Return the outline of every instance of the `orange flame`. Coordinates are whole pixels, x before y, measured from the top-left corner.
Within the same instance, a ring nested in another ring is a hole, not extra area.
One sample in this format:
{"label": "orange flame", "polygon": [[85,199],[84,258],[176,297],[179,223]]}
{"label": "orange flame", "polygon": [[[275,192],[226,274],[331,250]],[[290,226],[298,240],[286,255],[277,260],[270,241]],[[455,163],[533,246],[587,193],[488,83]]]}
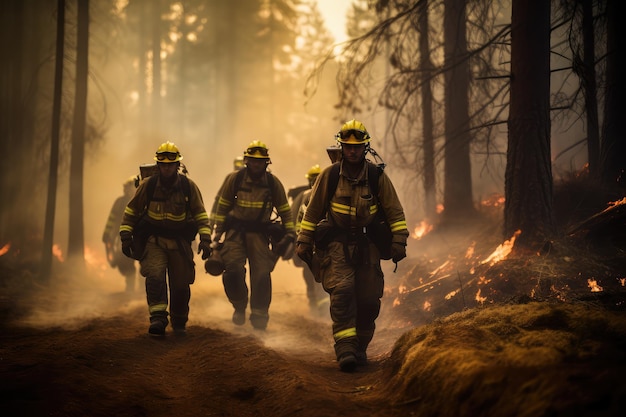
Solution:
{"label": "orange flame", "polygon": [[498,246],[494,252],[487,258],[480,263],[482,264],[489,263],[489,267],[500,261],[506,258],[511,252],[513,248],[516,237],[521,234],[521,230],[517,230],[511,238]]}
{"label": "orange flame", "polygon": [[0,256],[6,255],[5,254],[9,251],[11,247],[11,243],[7,243],[1,248],[0,249]]}
{"label": "orange flame", "polygon": [[86,245],[84,248],[84,257],[87,264],[95,268],[102,270],[108,270],[108,265],[102,258],[98,256],[96,252]]}
{"label": "orange flame", "polygon": [[498,207],[504,204],[505,202],[505,197],[499,194],[492,194],[487,198],[481,201],[481,205],[487,207]]}
{"label": "orange flame", "polygon": [[428,223],[424,220],[422,220],[419,225],[415,227],[413,237],[418,240],[420,239],[428,233],[433,230],[433,225],[432,225]]}
{"label": "orange flame", "polygon": [[54,244],[52,248],[52,253],[60,262],[64,262],[64,259],[63,254],[60,248],[57,244]]}
{"label": "orange flame", "polygon": [[487,299],[487,297],[481,297],[481,289],[479,289],[475,297],[475,300],[481,304],[483,304]]}
{"label": "orange flame", "polygon": [[603,290],[603,288],[602,287],[598,285],[597,281],[594,279],[589,279],[587,280],[588,284],[588,287],[591,288],[591,292],[602,292]]}

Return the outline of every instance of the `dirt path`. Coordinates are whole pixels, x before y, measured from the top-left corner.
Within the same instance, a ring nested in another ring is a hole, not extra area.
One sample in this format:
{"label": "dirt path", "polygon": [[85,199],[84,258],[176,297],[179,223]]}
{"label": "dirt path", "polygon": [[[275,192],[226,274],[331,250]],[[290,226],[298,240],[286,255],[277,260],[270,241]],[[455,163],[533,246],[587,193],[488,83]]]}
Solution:
{"label": "dirt path", "polygon": [[191,312],[187,336],[177,337],[170,332],[162,339],[147,336],[147,316],[142,291],[131,298],[110,289],[112,277],[109,271],[90,289],[77,287],[75,283],[59,284],[55,294],[34,299],[30,306],[36,313],[4,328],[0,337],[0,387],[3,415],[62,416],[278,416],[401,415],[401,410],[390,409],[376,397],[382,364],[401,330],[381,326],[370,348],[370,364],[353,374],[340,373],[334,358],[329,318],[314,318],[308,312],[302,279],[287,264],[277,267],[270,323],[266,332],[254,330],[250,325],[234,326],[230,320],[231,310],[223,295],[220,282],[201,274],[192,288]]}

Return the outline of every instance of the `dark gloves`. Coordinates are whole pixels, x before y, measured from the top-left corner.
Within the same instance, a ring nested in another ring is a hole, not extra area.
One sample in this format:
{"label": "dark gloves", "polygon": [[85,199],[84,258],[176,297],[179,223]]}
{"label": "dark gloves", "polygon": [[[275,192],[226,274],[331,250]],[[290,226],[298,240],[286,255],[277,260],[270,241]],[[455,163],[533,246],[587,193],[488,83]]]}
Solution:
{"label": "dark gloves", "polygon": [[404,244],[397,242],[393,242],[391,246],[391,257],[393,262],[397,264],[398,262],[406,257],[406,244]]}
{"label": "dark gloves", "polygon": [[125,256],[135,259],[134,257],[133,244],[133,240],[132,233],[128,231],[122,231],[124,232],[120,232],[120,236],[122,247],[122,252],[123,252]]}
{"label": "dark gloves", "polygon": [[282,257],[285,260],[292,259],[294,252],[294,245],[295,237],[292,235],[286,234],[272,249],[275,254]]}
{"label": "dark gloves", "polygon": [[313,256],[313,247],[311,244],[303,242],[297,242],[295,251],[299,258],[303,260],[306,264],[310,266]]}
{"label": "dark gloves", "polygon": [[201,251],[202,253],[202,259],[205,260],[209,258],[211,256],[212,252],[211,242],[206,240],[201,240],[198,246],[198,250],[197,252],[199,255]]}

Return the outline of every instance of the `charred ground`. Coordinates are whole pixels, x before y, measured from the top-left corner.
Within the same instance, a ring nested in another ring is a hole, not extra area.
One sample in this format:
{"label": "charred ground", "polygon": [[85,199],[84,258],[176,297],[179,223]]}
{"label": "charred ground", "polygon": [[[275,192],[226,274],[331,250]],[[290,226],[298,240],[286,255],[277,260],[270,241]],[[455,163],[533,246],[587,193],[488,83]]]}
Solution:
{"label": "charred ground", "polygon": [[[419,240],[410,241],[410,257],[400,263],[397,273],[386,263],[386,290],[377,332],[370,350],[370,364],[353,374],[340,373],[333,358],[329,319],[311,317],[305,307],[304,288],[299,271],[286,263],[276,268],[276,289],[267,332],[233,326],[219,283],[199,274],[194,285],[188,336],[154,340],[146,335],[145,302],[140,292],[130,298],[119,292],[103,290],[99,280],[69,273],[58,265],[55,280],[46,286],[37,284],[28,266],[9,256],[0,257],[2,275],[0,357],[0,404],[4,415],[91,416],[189,416],[206,415],[237,416],[329,416],[352,415],[375,416],[622,416],[626,407],[626,331],[625,300],[626,260],[623,243],[624,220],[589,220],[590,215],[568,223],[574,232],[550,243],[542,253],[487,261],[503,241],[497,216],[490,214],[473,224],[435,230]],[[301,292],[277,285],[282,280],[299,283]]]}

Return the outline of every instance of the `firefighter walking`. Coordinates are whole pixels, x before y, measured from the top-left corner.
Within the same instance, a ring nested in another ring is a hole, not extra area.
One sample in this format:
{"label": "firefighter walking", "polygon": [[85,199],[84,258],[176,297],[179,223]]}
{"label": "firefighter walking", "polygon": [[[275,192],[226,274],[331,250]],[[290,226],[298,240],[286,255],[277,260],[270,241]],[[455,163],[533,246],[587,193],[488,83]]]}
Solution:
{"label": "firefighter walking", "polygon": [[[385,173],[366,159],[366,154],[371,151],[369,142],[371,138],[364,125],[355,119],[345,123],[335,137],[342,149],[341,160],[323,170],[313,187],[297,241],[296,252],[299,257],[312,266],[330,297],[330,310],[335,353],[340,369],[347,372],[354,371],[358,365],[367,363],[367,349],[375,331],[375,321],[380,311],[380,300],[383,296],[384,280],[380,262],[382,251],[391,251],[389,257],[396,263],[406,256],[406,242],[409,235],[402,206],[391,181]],[[377,247],[378,239],[371,239],[370,231],[374,230],[374,220],[381,209],[389,223],[390,241],[388,247]],[[332,185],[333,172],[338,174],[337,182]]]}
{"label": "firefighter walking", "polygon": [[125,279],[125,292],[128,294],[134,294],[137,278],[137,273],[134,259],[128,258],[122,251],[121,242],[119,234],[119,228],[121,224],[126,206],[133,196],[135,192],[135,181],[136,177],[131,177],[123,183],[123,195],[117,198],[111,208],[102,237],[102,241],[105,245],[105,249],[109,265],[113,268],[118,269]]}
{"label": "firefighter walking", "polygon": [[[191,245],[197,233],[201,236],[197,252],[203,252],[202,257],[207,258],[210,254],[211,233],[208,224],[208,217],[200,191],[195,183],[184,175],[179,173],[180,162],[183,158],[176,145],[168,141],[160,145],[154,158],[158,168],[158,173],[144,179],[139,185],[134,196],[127,205],[120,229],[123,250],[126,255],[140,261],[140,270],[145,279],[145,284],[150,323],[148,333],[153,336],[163,336],[170,321],[174,332],[178,334],[185,334],[189,314],[190,286],[195,281],[195,269],[194,256]],[[168,300],[170,309],[168,314]]]}
{"label": "firefighter walking", "polygon": [[[246,312],[249,302],[250,310],[249,322],[255,329],[264,330],[268,323],[272,292],[271,274],[279,257],[288,258],[292,255],[295,238],[294,224],[284,188],[280,180],[266,169],[271,162],[267,146],[262,141],[252,141],[244,153],[245,168],[228,174],[216,196],[217,206],[215,217],[214,247],[218,247],[224,269],[222,280],[226,296],[234,309],[232,320],[236,325],[243,325],[246,321]],[[246,283],[246,260],[250,269],[250,288]],[[272,217],[273,209],[280,218],[280,225]]]}
{"label": "firefighter walking", "polygon": [[[309,305],[309,309],[312,315],[320,317],[327,317],[329,309],[329,298],[327,294],[320,283],[316,282],[315,278],[309,266],[296,256],[293,260],[295,266],[301,268],[306,287],[306,293]],[[302,219],[307,205],[309,201],[312,187],[320,173],[321,169],[319,165],[314,165],[306,173],[305,178],[307,179],[309,188],[302,191],[294,197],[291,207],[292,209],[292,214],[295,220],[295,225],[296,233],[299,232]]]}

